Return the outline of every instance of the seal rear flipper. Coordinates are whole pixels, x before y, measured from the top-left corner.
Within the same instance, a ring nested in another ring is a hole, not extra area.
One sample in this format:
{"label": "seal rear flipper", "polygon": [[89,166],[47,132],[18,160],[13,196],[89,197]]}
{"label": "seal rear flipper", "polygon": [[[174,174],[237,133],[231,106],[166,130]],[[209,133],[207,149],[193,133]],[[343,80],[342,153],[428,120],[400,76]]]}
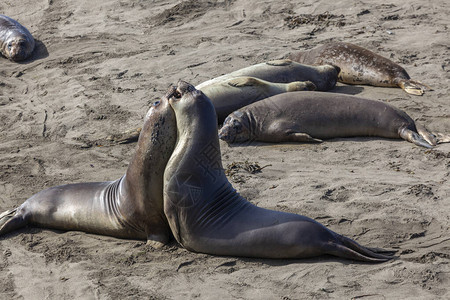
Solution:
{"label": "seal rear flipper", "polygon": [[312,142],[319,143],[323,142],[323,140],[314,138],[310,136],[310,135],[306,133],[296,132],[287,132],[288,138],[289,136],[289,141],[296,142]]}
{"label": "seal rear flipper", "polygon": [[347,237],[340,235],[339,234],[338,239],[344,246],[345,246],[353,250],[366,256],[367,256],[380,259],[391,259],[394,257],[391,255],[387,255],[379,253],[381,252],[388,253],[392,253],[393,255],[393,251],[387,251],[383,249],[378,249],[365,247],[359,244],[353,240]]}
{"label": "seal rear flipper", "polygon": [[407,141],[408,141],[415,144],[416,145],[427,148],[433,148],[433,145],[430,144],[423,138],[417,133],[409,129],[403,127],[401,128],[400,128],[398,134],[399,132],[400,137]]}
{"label": "seal rear flipper", "polygon": [[385,262],[393,258],[393,257],[386,256],[383,258],[379,258],[366,255],[358,252],[350,248],[340,244],[333,244],[335,243],[327,245],[326,255],[327,254],[328,254],[348,259],[356,260],[365,262],[369,262],[378,263]]}
{"label": "seal rear flipper", "polygon": [[1,214],[0,215],[0,236],[1,236],[8,233],[20,228],[25,227],[27,224],[26,220],[24,219],[22,215],[18,214],[16,214],[17,208],[15,209],[9,210]]}
{"label": "seal rear flipper", "polygon": [[430,145],[435,146],[437,145],[437,139],[435,135],[431,132],[424,126],[416,123],[416,127],[417,131],[421,137],[427,141]]}
{"label": "seal rear flipper", "polygon": [[409,94],[417,95],[419,96],[423,95],[425,91],[429,91],[433,90],[432,88],[427,85],[424,84],[417,81],[404,79],[399,81],[398,84],[403,90]]}
{"label": "seal rear flipper", "polygon": [[450,135],[446,134],[438,133],[432,133],[434,134],[436,138],[436,142],[437,144],[446,143],[450,143]]}

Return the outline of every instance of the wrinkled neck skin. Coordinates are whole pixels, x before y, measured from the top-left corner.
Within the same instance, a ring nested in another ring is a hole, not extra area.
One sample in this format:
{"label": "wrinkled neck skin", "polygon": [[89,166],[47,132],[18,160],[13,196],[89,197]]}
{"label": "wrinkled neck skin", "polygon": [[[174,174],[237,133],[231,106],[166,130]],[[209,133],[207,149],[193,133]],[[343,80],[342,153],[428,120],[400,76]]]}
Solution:
{"label": "wrinkled neck skin", "polygon": [[157,115],[148,117],[147,116],[141,131],[135,153],[121,182],[121,199],[128,199],[118,205],[122,215],[126,215],[129,222],[136,222],[137,219],[142,223],[136,225],[143,229],[152,240],[151,235],[157,235],[168,231],[169,229],[163,210],[163,182],[164,170],[172,152],[175,146],[176,138],[176,129],[175,118],[167,115]]}
{"label": "wrinkled neck skin", "polygon": [[177,120],[178,136],[176,147],[167,165],[164,176],[164,209],[174,236],[179,243],[189,249],[191,231],[185,228],[191,228],[189,224],[197,222],[192,216],[192,211],[197,212],[201,211],[204,202],[213,199],[209,194],[216,183],[227,179],[223,171],[217,128],[217,120],[214,108],[211,103],[207,105],[190,107],[190,111],[179,111],[174,108]]}

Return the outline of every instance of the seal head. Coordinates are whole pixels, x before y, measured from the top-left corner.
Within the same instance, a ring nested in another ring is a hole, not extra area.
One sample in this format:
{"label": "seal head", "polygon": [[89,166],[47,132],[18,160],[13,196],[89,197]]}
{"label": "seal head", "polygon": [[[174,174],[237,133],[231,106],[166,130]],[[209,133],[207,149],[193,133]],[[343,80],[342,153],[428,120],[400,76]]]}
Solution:
{"label": "seal head", "polygon": [[34,49],[35,45],[35,41],[31,34],[26,28],[16,21],[4,15],[0,15],[0,51],[2,55],[9,59],[13,61],[20,61],[24,60],[31,54]]}

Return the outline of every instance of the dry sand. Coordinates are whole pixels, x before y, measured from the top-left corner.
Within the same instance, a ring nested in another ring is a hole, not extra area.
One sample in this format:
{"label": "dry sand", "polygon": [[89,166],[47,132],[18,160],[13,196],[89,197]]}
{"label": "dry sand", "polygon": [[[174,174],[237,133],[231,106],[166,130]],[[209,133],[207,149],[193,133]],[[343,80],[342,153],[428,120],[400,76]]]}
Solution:
{"label": "dry sand", "polygon": [[[0,12],[16,19],[28,28],[38,41],[38,47],[31,61],[19,65],[0,57],[0,211],[15,207],[36,192],[54,185],[76,182],[114,180],[123,174],[134,150],[135,144],[98,147],[89,142],[140,125],[150,103],[162,95],[170,84],[182,79],[194,84],[251,64],[284,57],[296,50],[310,48],[331,40],[351,42],[372,50],[404,66],[412,77],[435,88],[421,97],[409,95],[400,89],[339,85],[334,91],[387,101],[402,109],[432,130],[450,133],[450,44],[449,25],[450,5],[448,1],[391,0],[384,4],[374,1],[260,1],[248,0],[226,1],[133,1],[5,0],[0,3]],[[260,206],[309,216],[365,245],[398,250],[399,259],[381,264],[365,264],[327,256],[302,260],[273,260],[221,257],[188,252],[174,243],[161,250],[150,250],[143,241],[123,240],[78,232],[63,232],[29,227],[0,239],[0,299],[305,299],[309,298],[368,299],[450,299],[450,143],[427,150],[404,141],[370,138],[332,139],[321,144],[253,144],[243,147],[231,147],[221,142],[224,165],[247,160],[265,167],[261,173],[251,174],[241,170],[231,178],[234,185],[248,200]],[[316,16],[327,12],[331,15],[325,20],[303,24],[285,19],[303,14]]]}

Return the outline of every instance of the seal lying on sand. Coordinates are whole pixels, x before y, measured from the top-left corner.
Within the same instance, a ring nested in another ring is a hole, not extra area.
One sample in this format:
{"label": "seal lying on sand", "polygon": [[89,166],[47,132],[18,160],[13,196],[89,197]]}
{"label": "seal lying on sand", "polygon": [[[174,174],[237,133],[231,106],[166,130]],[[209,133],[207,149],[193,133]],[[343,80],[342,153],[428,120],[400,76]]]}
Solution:
{"label": "seal lying on sand", "polygon": [[219,123],[222,124],[224,120],[229,114],[238,109],[250,104],[274,95],[286,92],[299,91],[306,91],[315,90],[316,86],[310,81],[297,81],[285,84],[283,83],[274,83],[251,77],[238,77],[216,82],[202,87],[201,91],[211,100],[216,111]]}
{"label": "seal lying on sand", "polygon": [[[221,79],[214,79],[201,84],[201,89],[212,101],[218,117],[218,120],[221,124],[229,114],[238,109],[252,103],[280,93],[297,91],[316,90],[315,84],[310,81],[295,81],[287,83],[282,83],[270,82],[253,77],[246,76],[238,77],[228,77],[226,76]],[[128,131],[108,136],[107,141],[115,143],[127,143],[136,141],[140,131],[140,127]],[[337,73],[333,67],[330,71],[336,73],[333,75],[337,77]],[[288,68],[284,70],[290,72]],[[258,67],[259,71],[263,70]]]}
{"label": "seal lying on sand", "polygon": [[411,80],[406,70],[397,64],[390,60],[361,47],[349,43],[339,42],[333,42],[309,50],[293,54],[288,57],[292,60],[304,64],[317,65],[328,64],[340,67],[338,81],[349,84],[364,84],[383,87],[400,87],[408,93],[416,95],[421,95],[427,90],[431,90],[431,88],[417,81]]}
{"label": "seal lying on sand", "polygon": [[171,89],[168,94],[150,108],[146,116],[135,154],[124,176],[116,181],[70,184],[46,189],[32,196],[17,208],[0,214],[0,236],[27,225],[64,230],[77,230],[121,238],[138,239],[147,239],[149,245],[157,247],[168,242],[171,235],[169,227],[163,211],[163,176],[164,170],[176,143],[176,126],[174,113],[167,100],[175,90]]}
{"label": "seal lying on sand", "polygon": [[210,254],[268,258],[304,258],[327,254],[352,259],[371,262],[382,262],[392,258],[371,251],[352,240],[329,230],[318,222],[300,215],[269,210],[254,206],[239,195],[228,181],[223,171],[217,131],[216,115],[212,103],[202,92],[185,82],[178,82],[177,92],[168,100],[175,112],[178,131],[178,138],[176,146],[166,168],[164,176],[164,210],[175,238],[186,249]]}
{"label": "seal lying on sand", "polygon": [[310,66],[297,63],[290,60],[276,60],[249,66],[204,82],[196,86],[197,89],[201,90],[206,86],[229,79],[245,76],[253,77],[271,82],[280,83],[288,83],[296,81],[311,81],[315,85],[317,90],[322,91],[326,91],[334,88],[337,81],[337,76],[340,69],[330,65],[316,66]]}
{"label": "seal lying on sand", "polygon": [[11,60],[16,61],[20,61],[25,59],[31,54],[34,49],[35,45],[35,41],[29,31],[18,22],[4,15],[0,15],[0,51],[2,55]]}
{"label": "seal lying on sand", "polygon": [[249,141],[250,140],[269,142],[321,142],[321,139],[358,136],[375,136],[389,138],[402,138],[417,145],[430,148],[440,142],[447,142],[449,137],[439,134],[432,134],[424,127],[416,123],[404,112],[392,106],[380,101],[370,100],[348,95],[322,92],[311,92],[305,93],[293,92],[273,96],[245,107],[232,113],[228,116],[219,132],[219,138],[229,143]]}

